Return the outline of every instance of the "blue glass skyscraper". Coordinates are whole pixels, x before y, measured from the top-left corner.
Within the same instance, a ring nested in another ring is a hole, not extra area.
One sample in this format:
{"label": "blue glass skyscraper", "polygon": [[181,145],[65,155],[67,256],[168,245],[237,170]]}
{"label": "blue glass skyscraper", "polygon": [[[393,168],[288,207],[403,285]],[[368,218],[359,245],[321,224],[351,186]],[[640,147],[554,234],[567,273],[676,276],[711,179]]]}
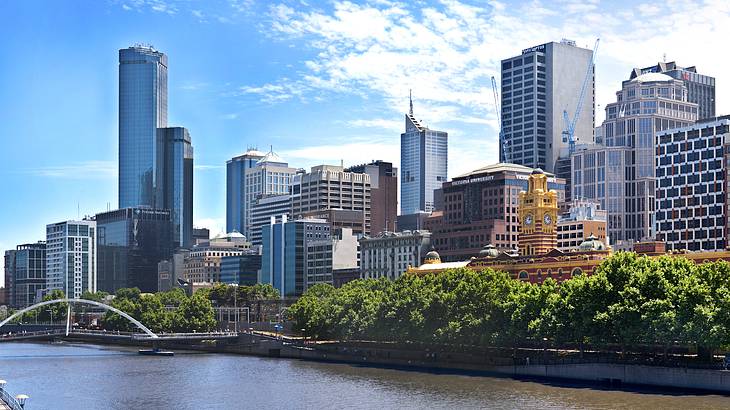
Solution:
{"label": "blue glass skyscraper", "polygon": [[173,246],[178,247],[188,247],[192,245],[193,215],[193,149],[188,129],[181,127],[172,127],[157,129],[157,179],[155,208],[170,210],[173,227]]}
{"label": "blue glass skyscraper", "polygon": [[228,160],[226,166],[226,177],[227,181],[226,192],[226,232],[238,231],[248,235],[247,229],[246,216],[248,214],[246,196],[246,170],[254,168],[259,160],[260,160],[267,154],[250,148],[243,154]]}
{"label": "blue glass skyscraper", "polygon": [[119,208],[142,206],[155,207],[155,188],[157,184],[157,128],[167,127],[167,56],[149,46],[133,46],[119,51]]}
{"label": "blue glass skyscraper", "polygon": [[421,212],[431,212],[434,208],[434,190],[439,189],[447,179],[448,134],[442,131],[431,130],[415,119],[413,112],[413,105],[411,99],[409,112],[405,117],[405,133],[401,134],[401,214],[406,215]]}

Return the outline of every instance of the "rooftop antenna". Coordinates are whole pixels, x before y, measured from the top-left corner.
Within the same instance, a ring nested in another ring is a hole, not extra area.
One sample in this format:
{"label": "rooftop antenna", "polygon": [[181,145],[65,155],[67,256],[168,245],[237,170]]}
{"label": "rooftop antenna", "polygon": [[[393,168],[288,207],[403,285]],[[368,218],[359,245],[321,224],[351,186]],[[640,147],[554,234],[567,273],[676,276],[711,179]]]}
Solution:
{"label": "rooftop antenna", "polygon": [[413,106],[412,95],[412,91],[413,90],[409,89],[409,102],[410,108],[409,112],[412,117],[413,115]]}

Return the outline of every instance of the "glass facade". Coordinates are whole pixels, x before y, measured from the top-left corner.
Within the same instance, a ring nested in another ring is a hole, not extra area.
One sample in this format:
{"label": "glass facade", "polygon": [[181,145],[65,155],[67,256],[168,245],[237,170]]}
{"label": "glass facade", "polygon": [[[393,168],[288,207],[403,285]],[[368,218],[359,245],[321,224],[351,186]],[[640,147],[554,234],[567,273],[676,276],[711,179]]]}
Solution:
{"label": "glass facade", "polygon": [[147,206],[155,207],[155,189],[157,182],[157,141],[156,136],[157,128],[167,127],[167,56],[149,47],[136,46],[119,50],[119,207]]}
{"label": "glass facade", "polygon": [[411,113],[406,115],[405,119],[406,123],[405,133],[401,134],[401,215],[413,214],[420,211],[431,212],[434,208],[434,190],[441,188],[443,182],[447,181],[448,155],[448,136],[446,132],[431,130],[419,123]]}
{"label": "glass facade", "polygon": [[12,269],[11,274],[13,278],[12,282],[13,286],[12,298],[9,305],[19,308],[27,307],[35,303],[37,299],[43,292],[46,287],[46,245],[42,242],[32,244],[26,244],[17,246],[15,251],[12,252],[11,256],[13,260],[10,264]]}
{"label": "glass facade", "polygon": [[180,127],[158,128],[157,137],[158,147],[157,151],[158,183],[155,205],[157,209],[170,209],[173,228],[173,242],[175,247],[188,247],[192,246],[193,226],[193,149],[190,136],[187,129]]}
{"label": "glass facade", "polygon": [[144,208],[126,208],[96,215],[97,231],[98,278],[97,285],[98,290],[113,293],[121,288],[136,287],[143,292],[156,292],[158,288],[158,262],[172,257],[172,228],[170,211]]}
{"label": "glass facade", "polygon": [[246,202],[246,171],[256,166],[257,162],[264,157],[265,154],[255,150],[250,149],[245,153],[226,162],[226,232],[239,231],[248,237],[250,236],[246,229],[245,216],[247,215]]}

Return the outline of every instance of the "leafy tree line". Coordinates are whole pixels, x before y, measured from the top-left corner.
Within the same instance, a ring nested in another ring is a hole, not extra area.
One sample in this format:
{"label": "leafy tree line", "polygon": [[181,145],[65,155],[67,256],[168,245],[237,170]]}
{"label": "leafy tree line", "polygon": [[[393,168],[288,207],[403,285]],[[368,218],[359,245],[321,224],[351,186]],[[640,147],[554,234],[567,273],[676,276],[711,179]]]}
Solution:
{"label": "leafy tree line", "polygon": [[396,280],[355,280],[338,289],[328,285],[318,285],[311,288],[288,310],[291,317],[308,336],[333,339],[414,342],[506,347],[533,346],[546,340],[551,346],[594,346],[619,345],[623,351],[642,350],[648,345],[655,351],[677,344],[695,347],[702,353],[730,345],[730,263],[718,262],[699,265],[680,257],[647,258],[622,251],[603,261],[592,276],[580,276],[558,284],[549,278],[540,285],[510,279],[508,274],[491,270],[477,272],[467,269],[456,269],[422,276],[405,275]]}

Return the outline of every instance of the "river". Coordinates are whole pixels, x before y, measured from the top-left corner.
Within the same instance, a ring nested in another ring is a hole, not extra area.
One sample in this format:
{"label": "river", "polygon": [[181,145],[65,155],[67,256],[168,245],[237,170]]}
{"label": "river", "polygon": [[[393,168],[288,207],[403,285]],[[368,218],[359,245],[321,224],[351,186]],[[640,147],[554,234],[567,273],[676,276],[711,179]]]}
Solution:
{"label": "river", "polygon": [[459,409],[482,408],[505,409],[607,409],[611,408],[666,409],[730,408],[730,398],[715,395],[675,394],[668,392],[620,391],[573,385],[562,386],[503,378],[433,373],[289,360],[218,354],[177,352],[175,357],[148,357],[137,355],[136,349],[80,344],[1,343],[0,348],[0,378],[8,381],[7,389],[14,394],[24,393],[31,397],[25,407],[30,410],[39,409],[285,409]]}

